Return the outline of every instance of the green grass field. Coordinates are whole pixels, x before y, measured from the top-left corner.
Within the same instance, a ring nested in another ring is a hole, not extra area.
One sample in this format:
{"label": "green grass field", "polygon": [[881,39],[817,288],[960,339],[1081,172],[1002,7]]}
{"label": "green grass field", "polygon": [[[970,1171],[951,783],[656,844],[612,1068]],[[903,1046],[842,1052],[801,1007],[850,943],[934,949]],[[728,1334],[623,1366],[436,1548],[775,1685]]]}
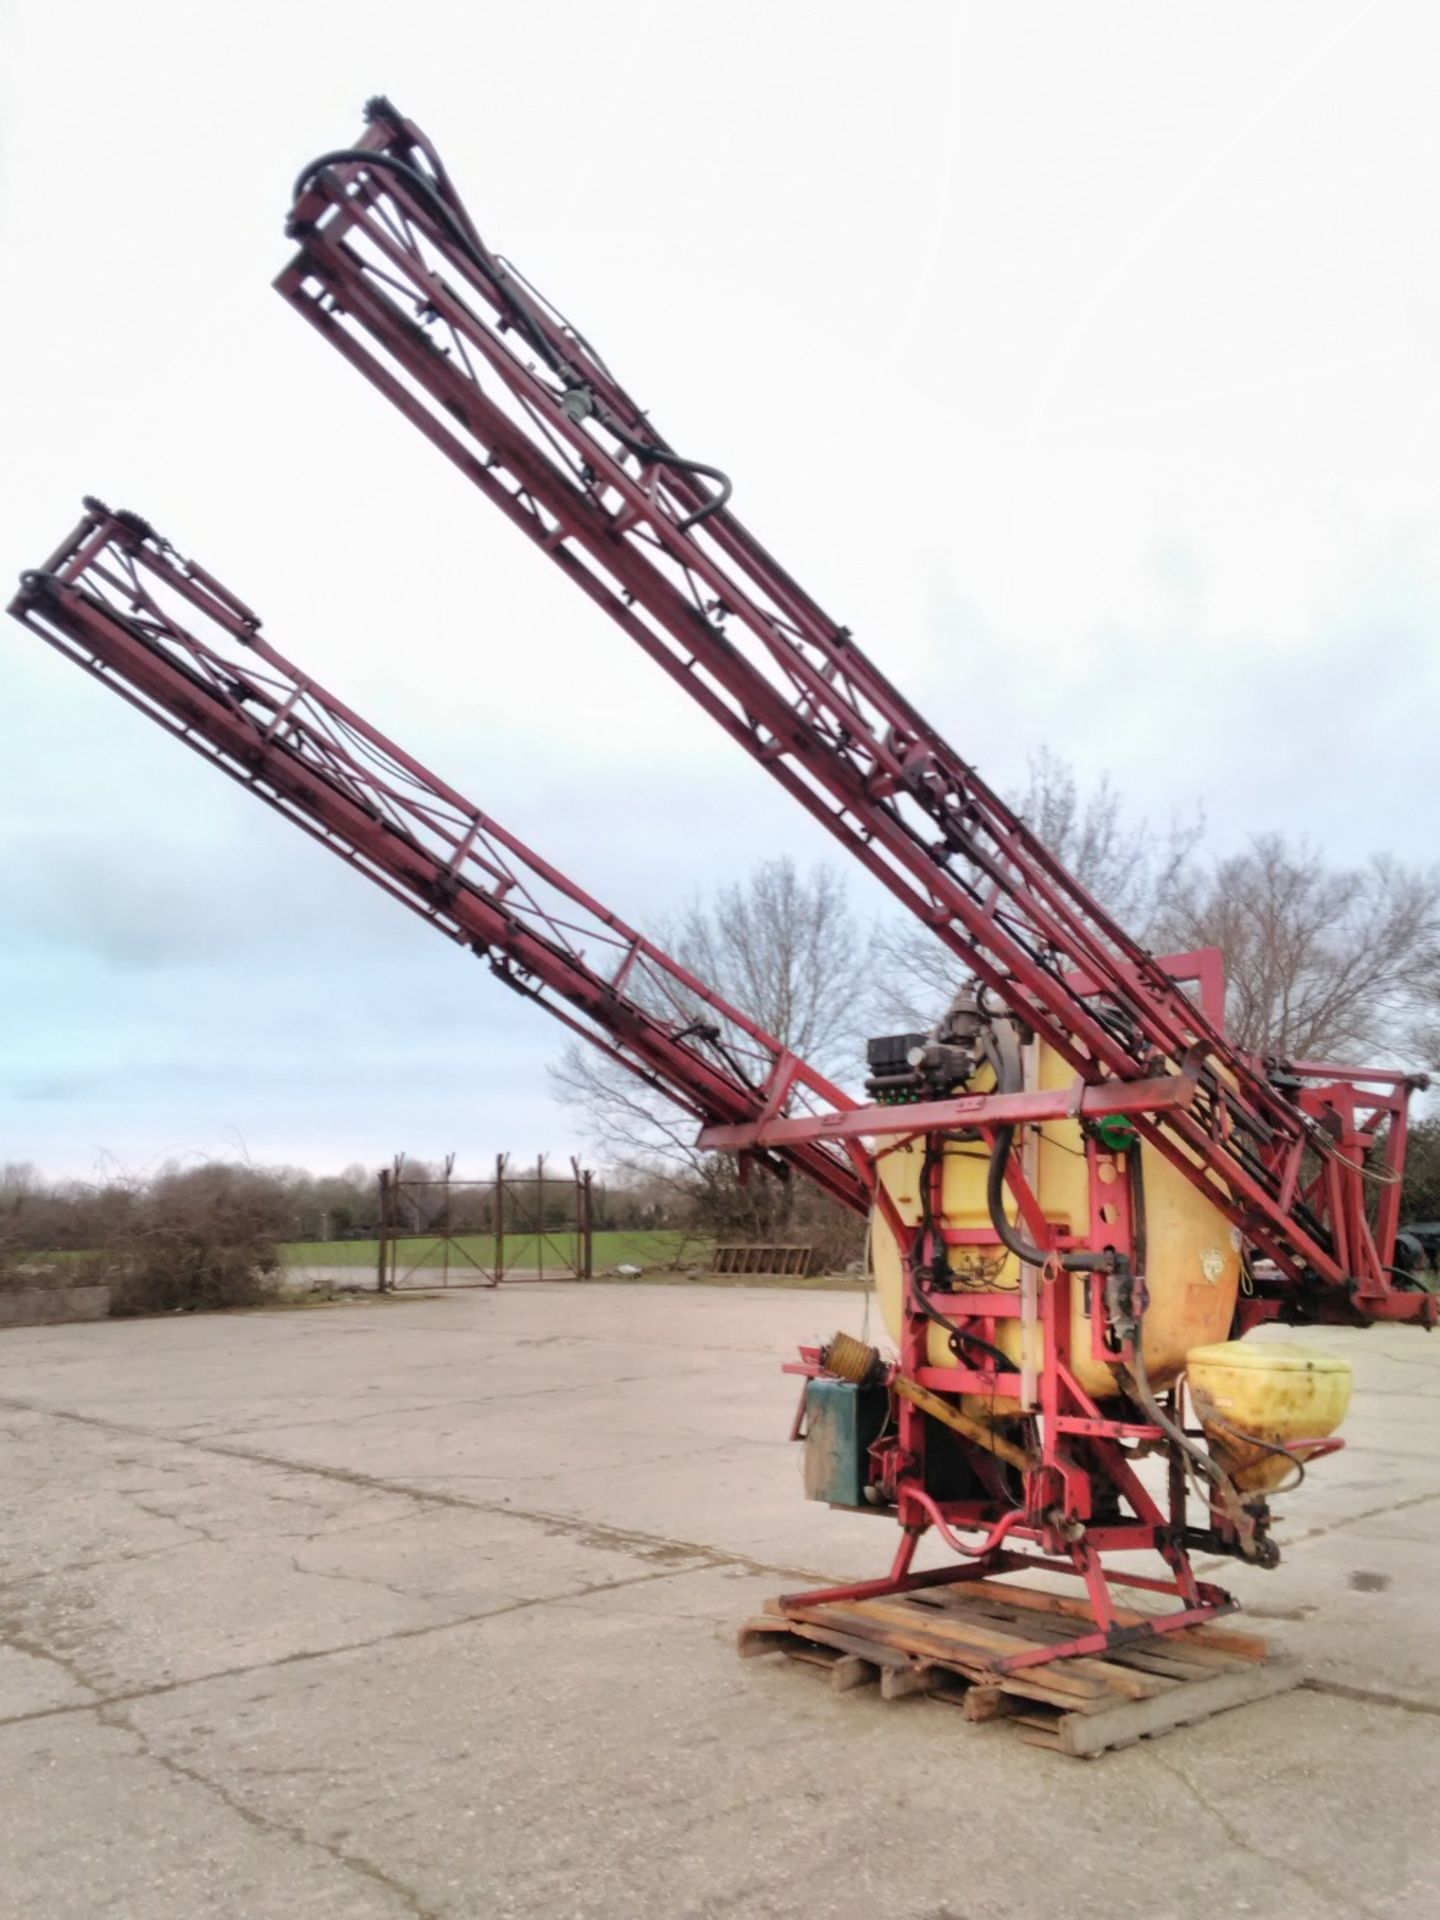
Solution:
{"label": "green grass field", "polygon": [[[709,1243],[672,1231],[614,1231],[593,1234],[593,1263],[596,1274],[623,1263],[649,1268],[669,1266],[683,1255],[687,1263],[704,1264],[710,1254]],[[289,1243],[280,1248],[281,1263],[288,1267],[315,1266],[375,1270],[378,1252],[376,1240]],[[507,1236],[504,1250],[507,1269],[559,1268],[574,1246],[574,1236],[556,1232],[542,1242],[538,1236]],[[444,1260],[444,1246],[430,1237],[400,1240],[396,1255],[401,1268],[440,1266]],[[488,1234],[457,1236],[459,1253],[487,1267],[494,1259],[494,1239]]]}
{"label": "green grass field", "polygon": [[[593,1272],[601,1280],[619,1265],[642,1267],[642,1275],[629,1277],[631,1284],[693,1284],[806,1290],[861,1287],[862,1283],[846,1276],[713,1275],[707,1270],[713,1244],[706,1238],[670,1231],[597,1231],[593,1237]],[[378,1245],[372,1240],[290,1242],[278,1248],[282,1268],[350,1269],[370,1277],[375,1273]],[[506,1237],[506,1264],[508,1272],[540,1270],[542,1258],[545,1272],[560,1272],[572,1239],[559,1233],[548,1238],[542,1250],[535,1236]],[[443,1266],[443,1248],[432,1237],[401,1240],[398,1249],[398,1274],[404,1275],[432,1268],[438,1270]],[[474,1260],[486,1266],[494,1257],[492,1235],[458,1236],[458,1245]],[[84,1253],[63,1252],[43,1257],[63,1264],[91,1257]],[[463,1277],[463,1257],[452,1254],[451,1279]],[[677,1262],[699,1271],[688,1273],[676,1271]]]}

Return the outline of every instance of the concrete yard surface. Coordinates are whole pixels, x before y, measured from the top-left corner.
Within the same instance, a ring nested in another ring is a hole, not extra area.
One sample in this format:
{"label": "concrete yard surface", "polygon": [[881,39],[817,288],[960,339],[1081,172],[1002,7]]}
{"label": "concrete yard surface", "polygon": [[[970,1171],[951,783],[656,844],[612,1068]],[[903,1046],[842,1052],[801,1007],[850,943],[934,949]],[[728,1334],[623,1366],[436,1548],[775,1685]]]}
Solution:
{"label": "concrete yard surface", "polygon": [[856,1294],[556,1284],[244,1314],[20,1329],[0,1335],[5,1564],[0,1592],[0,1914],[36,1920],[520,1916],[630,1920],[950,1920],[1429,1916],[1440,1910],[1440,1460],[1440,1340],[1397,1330],[1307,1335],[1356,1361],[1350,1445],[1283,1503],[1286,1562],[1272,1575],[1224,1567],[1248,1613],[1307,1663],[1306,1687],[1088,1764],[1055,1757],[934,1703],[832,1693],[814,1672],[735,1655],[737,1623],[796,1580],[877,1573],[894,1547],[893,1524],[807,1505],[787,1433],[797,1387],[778,1367],[797,1341],[861,1326]]}

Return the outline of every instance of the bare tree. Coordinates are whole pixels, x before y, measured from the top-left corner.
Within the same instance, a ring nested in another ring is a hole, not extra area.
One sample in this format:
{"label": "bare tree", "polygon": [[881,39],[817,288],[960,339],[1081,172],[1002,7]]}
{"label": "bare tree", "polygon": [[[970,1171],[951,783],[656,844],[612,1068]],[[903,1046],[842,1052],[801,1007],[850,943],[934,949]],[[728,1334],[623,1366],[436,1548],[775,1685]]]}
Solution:
{"label": "bare tree", "polygon": [[1164,827],[1127,813],[1125,798],[1106,770],[1087,791],[1082,789],[1073,766],[1047,746],[1030,756],[1026,787],[1009,801],[1037,837],[1118,923],[1138,940],[1146,940],[1180,876],[1186,872],[1204,834],[1205,822],[1200,811],[1184,818],[1173,814]]}
{"label": "bare tree", "polygon": [[681,921],[676,940],[677,957],[708,985],[823,1072],[839,1079],[853,1074],[863,1042],[871,992],[870,935],[853,914],[843,881],[834,869],[820,864],[803,874],[789,857],[758,864],[744,881],[721,890],[711,905],[693,904]]}
{"label": "bare tree", "polygon": [[171,1163],[145,1179],[114,1171],[101,1181],[47,1183],[26,1166],[0,1173],[0,1197],[9,1196],[0,1212],[0,1286],[17,1277],[25,1283],[37,1272],[73,1281],[105,1283],[111,1288],[111,1312],[118,1315],[250,1305],[269,1297],[278,1260],[277,1244],[293,1220],[293,1204],[282,1175],[243,1164],[204,1163],[183,1167]]}
{"label": "bare tree", "polygon": [[[709,903],[695,903],[660,940],[693,973],[813,1065],[839,1079],[854,1078],[862,1057],[866,1012],[875,972],[871,935],[852,911],[841,878],[824,865],[803,873],[790,858],[781,858],[759,864],[742,882],[722,889]],[[582,1111],[587,1133],[599,1150],[624,1167],[663,1164],[690,1177],[706,1159],[694,1146],[695,1122],[600,1051],[573,1042],[550,1072],[558,1097]]]}
{"label": "bare tree", "polygon": [[1440,1116],[1416,1121],[1411,1128],[1407,1151],[1401,1219],[1407,1223],[1440,1220]]}
{"label": "bare tree", "polygon": [[1354,1058],[1393,1048],[1422,1009],[1427,986],[1440,970],[1440,872],[1409,868],[1382,856],[1357,869],[1330,868],[1315,849],[1266,833],[1255,837],[1245,851],[1178,877],[1160,916],[1157,931],[1161,943],[1176,948],[1216,945],[1224,951],[1227,979],[1227,1021],[1232,1038],[1248,1050],[1284,1058]]}
{"label": "bare tree", "polygon": [[[1140,941],[1148,941],[1166,902],[1188,870],[1204,830],[1203,816],[1172,817],[1163,828],[1128,814],[1124,797],[1106,772],[1088,790],[1082,788],[1074,768],[1050,748],[1043,747],[1029,757],[1027,784],[1007,800],[1027,825],[1119,924]],[[967,973],[963,962],[922,926],[908,921],[886,928],[878,940],[885,972],[886,1005],[892,1018],[927,1028],[944,1008]]]}
{"label": "bare tree", "polygon": [[1419,993],[1416,1014],[1406,1038],[1407,1055],[1428,1070],[1440,1072],[1440,959],[1437,959]]}

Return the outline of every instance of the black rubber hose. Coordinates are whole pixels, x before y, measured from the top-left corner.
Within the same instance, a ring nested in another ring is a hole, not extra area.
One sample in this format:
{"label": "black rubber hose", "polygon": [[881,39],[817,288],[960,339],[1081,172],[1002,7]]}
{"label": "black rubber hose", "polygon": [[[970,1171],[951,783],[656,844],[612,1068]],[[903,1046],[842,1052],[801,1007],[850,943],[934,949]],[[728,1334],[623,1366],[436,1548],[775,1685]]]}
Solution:
{"label": "black rubber hose", "polygon": [[[1253,1538],[1253,1526],[1249,1525],[1237,1488],[1215,1458],[1192,1441],[1179,1425],[1165,1414],[1151,1388],[1143,1354],[1143,1324],[1136,1324],[1132,1338],[1133,1363],[1125,1372],[1130,1392],[1154,1423],[1190,1459],[1196,1470],[1212,1483],[1234,1527],[1245,1558],[1254,1557],[1246,1550]],[[1146,1272],[1148,1226],[1141,1147],[1137,1141],[1127,1156],[1135,1272],[1143,1278]]]}
{"label": "black rubber hose", "polygon": [[985,1354],[1002,1370],[1007,1371],[1013,1368],[1014,1362],[1001,1350],[980,1336],[970,1333],[928,1303],[918,1282],[912,1284],[912,1296],[920,1312],[930,1321],[947,1333],[949,1345],[958,1362],[965,1358],[960,1351],[961,1347],[978,1349]]}
{"label": "black rubber hose", "polygon": [[[499,275],[427,175],[392,154],[360,148],[330,150],[309,164],[296,178],[291,200],[298,200],[316,175],[335,163],[355,163],[390,171],[419,193],[433,213],[437,216],[475,269],[520,317],[527,339],[554,373],[573,385],[586,386],[583,374],[555,351],[533,311],[513,281]],[[716,496],[679,523],[680,530],[687,531],[725,506],[733,494],[733,483],[723,470],[636,439],[596,403],[595,415],[630,452],[640,458],[715,481],[719,490]]]}
{"label": "black rubber hose", "polygon": [[393,173],[418,193],[443,224],[480,275],[515,308],[521,318],[528,339],[554,373],[574,376],[574,371],[556,353],[525,299],[502,281],[432,181],[418,169],[388,153],[360,148],[332,149],[310,163],[298,174],[292,190],[292,200],[298,201],[315,176],[331,165],[343,163],[361,164]]}
{"label": "black rubber hose", "polygon": [[1143,1328],[1137,1326],[1132,1343],[1132,1363],[1119,1370],[1130,1394],[1151,1420],[1191,1462],[1194,1468],[1212,1484],[1232,1526],[1243,1558],[1254,1559],[1254,1522],[1246,1513],[1236,1487],[1219,1463],[1204,1449],[1194,1443],[1160,1406],[1150,1384],[1143,1356]]}
{"label": "black rubber hose", "polygon": [[1134,1270],[1143,1279],[1148,1270],[1148,1229],[1143,1159],[1138,1139],[1130,1148],[1126,1163],[1130,1199],[1132,1252]]}
{"label": "black rubber hose", "polygon": [[[1005,1211],[1004,1179],[1013,1147],[1015,1126],[998,1128],[987,1178],[987,1203],[992,1225],[1003,1245],[1025,1264],[1041,1268],[1047,1260],[1047,1253],[1027,1240],[1017,1225],[1009,1221]],[[986,1049],[995,1071],[997,1092],[1005,1094],[1021,1091],[1023,1077],[1015,1030],[1003,1022],[991,1024],[993,1044]],[[1080,1251],[1059,1255],[1059,1263],[1066,1271],[1106,1271],[1114,1265],[1111,1254]]]}
{"label": "black rubber hose", "polygon": [[[1007,1219],[1004,1202],[1004,1180],[1012,1147],[1015,1129],[1013,1125],[998,1129],[987,1178],[987,1201],[992,1225],[1003,1245],[1025,1264],[1041,1267],[1051,1256],[1025,1239],[1020,1230]],[[1111,1253],[1077,1250],[1057,1255],[1059,1264],[1065,1271],[1108,1271],[1114,1266]]]}
{"label": "black rubber hose", "polygon": [[[962,1360],[961,1345],[975,1348],[986,1354],[1004,1370],[1011,1366],[1010,1358],[995,1345],[961,1327],[937,1309],[926,1299],[923,1287],[912,1270],[910,1276],[911,1294],[917,1308],[927,1319],[947,1333],[949,1346],[957,1361]],[[927,1238],[933,1242],[935,1230],[931,1181],[937,1159],[937,1152],[932,1138],[927,1142],[921,1181],[922,1226]],[[943,1166],[943,1148],[938,1156]]]}
{"label": "black rubber hose", "polygon": [[1205,1423],[1231,1438],[1255,1447],[1266,1453],[1287,1461],[1296,1473],[1296,1478],[1273,1488],[1267,1489],[1267,1493],[1292,1493],[1302,1484],[1306,1476],[1306,1463],[1300,1456],[1283,1446],[1267,1441],[1260,1436],[1235,1427],[1223,1419],[1212,1408]]}

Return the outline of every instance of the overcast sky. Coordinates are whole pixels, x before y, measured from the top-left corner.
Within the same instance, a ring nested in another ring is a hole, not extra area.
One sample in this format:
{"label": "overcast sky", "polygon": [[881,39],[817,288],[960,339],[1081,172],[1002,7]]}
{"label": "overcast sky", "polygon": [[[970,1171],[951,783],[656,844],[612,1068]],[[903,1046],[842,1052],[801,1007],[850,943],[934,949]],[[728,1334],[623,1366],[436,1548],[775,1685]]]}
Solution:
{"label": "overcast sky", "polygon": [[[529,0],[527,5],[1,0],[0,227],[4,280],[2,572],[38,564],[74,522],[83,492],[138,509],[260,611],[273,642],[618,910],[647,928],[775,850],[828,859],[831,843],[272,293],[291,179],[305,160],[358,134],[365,97],[384,90],[433,137],[483,233],[582,326],[674,444],[731,471],[739,514],[997,785],[1013,785],[1040,742],[1116,779],[1138,812],[1205,807],[1217,847],[1275,826],[1356,861],[1378,849],[1432,859],[1440,652],[1440,123],[1434,110],[1440,18],[1430,5],[1065,6]],[[9,622],[0,636],[4,803],[0,829],[0,1155],[71,1173],[204,1151],[333,1168],[353,1159],[572,1150],[577,1124],[546,1092],[558,1031],[352,873]]]}

